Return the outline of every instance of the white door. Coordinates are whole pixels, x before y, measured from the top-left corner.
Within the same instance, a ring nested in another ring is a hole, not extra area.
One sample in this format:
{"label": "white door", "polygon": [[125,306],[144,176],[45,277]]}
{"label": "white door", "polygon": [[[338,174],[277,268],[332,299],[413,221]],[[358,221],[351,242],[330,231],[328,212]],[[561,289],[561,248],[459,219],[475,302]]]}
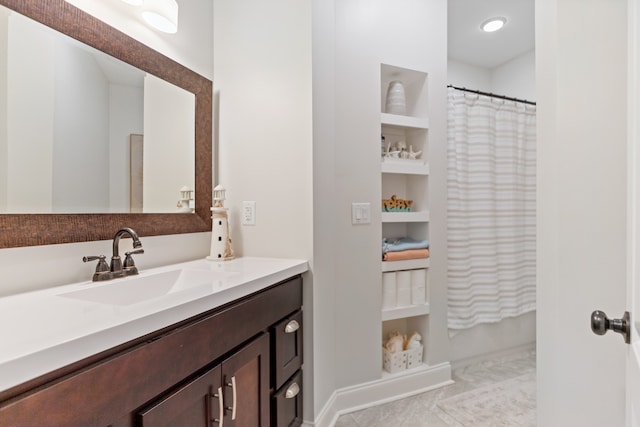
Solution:
{"label": "white door", "polygon": [[[538,425],[542,427],[569,426],[631,427],[633,420],[626,418],[626,393],[637,393],[638,379],[627,380],[626,364],[637,370],[630,348],[618,334],[610,332],[601,337],[593,334],[590,327],[590,313],[598,308],[613,318],[620,318],[626,309],[630,311],[627,296],[627,273],[638,257],[628,258],[627,210],[629,206],[627,171],[636,169],[635,162],[628,162],[627,143],[627,57],[627,23],[629,16],[626,0],[537,0],[536,5],[536,75],[538,114],[538,307],[537,315]],[[636,117],[628,122],[634,125]]]}
{"label": "white door", "polygon": [[627,427],[635,427],[640,425],[640,338],[639,334],[640,322],[640,63],[640,0],[629,0],[629,27],[628,48],[629,54],[628,97],[628,120],[629,188],[628,192],[629,208],[628,233],[629,237],[628,256],[627,304],[630,314],[630,345],[627,350],[626,393],[626,413]]}

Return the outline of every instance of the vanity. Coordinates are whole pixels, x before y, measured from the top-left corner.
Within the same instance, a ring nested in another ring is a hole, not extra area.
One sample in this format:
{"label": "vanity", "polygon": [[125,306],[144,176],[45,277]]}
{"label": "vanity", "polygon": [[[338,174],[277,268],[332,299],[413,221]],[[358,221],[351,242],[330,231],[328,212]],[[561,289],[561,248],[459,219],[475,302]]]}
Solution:
{"label": "vanity", "polygon": [[0,298],[0,321],[4,326],[0,356],[0,424],[8,426],[211,426],[299,426],[302,422],[302,273],[307,270],[307,261],[261,258],[241,258],[225,262],[199,260],[143,271],[137,276],[99,283],[90,281]]}

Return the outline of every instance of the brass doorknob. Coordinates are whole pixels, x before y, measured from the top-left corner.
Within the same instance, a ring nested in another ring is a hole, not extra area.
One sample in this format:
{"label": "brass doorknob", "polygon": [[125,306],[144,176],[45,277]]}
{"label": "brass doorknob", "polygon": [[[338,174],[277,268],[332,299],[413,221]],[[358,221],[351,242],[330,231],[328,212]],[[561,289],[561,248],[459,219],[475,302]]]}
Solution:
{"label": "brass doorknob", "polygon": [[609,330],[620,333],[627,344],[630,344],[630,333],[631,329],[629,312],[625,312],[622,319],[609,319],[604,311],[596,310],[591,315],[591,328],[594,333],[598,335],[604,335]]}

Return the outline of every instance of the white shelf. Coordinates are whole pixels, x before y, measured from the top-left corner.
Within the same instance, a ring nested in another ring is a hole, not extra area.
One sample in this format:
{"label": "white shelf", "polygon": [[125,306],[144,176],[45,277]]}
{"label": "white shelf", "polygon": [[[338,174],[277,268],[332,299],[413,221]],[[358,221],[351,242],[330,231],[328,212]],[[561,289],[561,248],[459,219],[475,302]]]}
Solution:
{"label": "white shelf", "polygon": [[429,222],[429,211],[418,211],[414,212],[382,212],[381,219],[382,223],[391,223],[414,222]]}
{"label": "white shelf", "polygon": [[[430,103],[428,90],[431,78],[428,73],[387,64],[381,64],[380,85],[380,111],[386,111],[386,96],[390,82],[398,80],[404,84],[406,99],[406,113],[402,115],[380,113],[380,132],[386,147],[388,143],[395,150],[403,146],[414,152],[422,151],[418,159],[387,158],[383,156],[380,160],[380,196],[384,200],[394,196],[413,201],[411,206],[414,212],[385,212],[383,206],[380,225],[383,236],[405,236],[420,240],[425,239],[431,241],[431,234],[441,238],[442,228],[433,229],[430,223],[430,210],[444,210],[441,202],[436,204],[432,198],[432,187],[444,188],[443,175],[431,170],[430,165],[446,163],[446,150],[433,150],[444,142],[439,133],[435,135],[430,127],[429,116],[440,119],[431,113],[435,111],[446,111],[445,107]],[[441,358],[438,348],[446,342],[446,317],[440,309],[431,313],[430,303],[442,307],[442,287],[447,285],[441,277],[440,261],[431,268],[430,257],[398,261],[381,261],[382,288],[391,292],[394,284],[390,282],[395,274],[397,291],[399,277],[394,273],[405,271],[399,276],[404,287],[408,270],[423,270],[409,275],[415,282],[425,273],[425,304],[380,309],[381,336],[383,343],[390,333],[397,330],[404,334],[416,332],[422,336],[424,348],[423,361]],[[423,363],[416,367],[391,374],[383,370],[381,381],[388,388],[393,384],[408,384],[406,391],[416,391],[425,385],[432,386],[449,382],[451,377],[450,368],[440,369],[447,364],[441,363],[433,366]],[[438,238],[433,241],[439,248],[442,243]],[[399,299],[404,303],[411,300]]]}
{"label": "white shelf", "polygon": [[420,259],[407,260],[397,261],[382,261],[381,272],[390,272],[395,271],[416,269],[429,268],[430,264],[430,258],[422,258]]}
{"label": "white shelf", "polygon": [[383,158],[381,164],[381,173],[402,174],[429,175],[429,165],[423,161],[410,160],[406,159],[395,159]]}
{"label": "white shelf", "polygon": [[395,126],[404,128],[423,129],[429,129],[429,122],[428,118],[417,117],[398,115],[385,113],[381,113],[381,124],[388,126]]}
{"label": "white shelf", "polygon": [[397,319],[411,317],[427,315],[430,313],[430,307],[428,303],[421,305],[415,305],[382,310],[382,320],[384,321]]}

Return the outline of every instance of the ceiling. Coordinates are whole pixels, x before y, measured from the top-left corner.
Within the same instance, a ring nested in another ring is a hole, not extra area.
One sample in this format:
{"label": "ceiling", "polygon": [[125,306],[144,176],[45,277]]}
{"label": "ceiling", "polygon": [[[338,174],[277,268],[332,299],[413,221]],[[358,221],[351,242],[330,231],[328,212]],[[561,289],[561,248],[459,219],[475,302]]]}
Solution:
{"label": "ceiling", "polygon": [[[534,0],[448,0],[448,55],[450,59],[485,68],[492,69],[534,48]],[[480,28],[480,24],[486,20],[497,16],[501,16],[507,19],[506,25],[499,31],[492,33],[485,33]]]}

